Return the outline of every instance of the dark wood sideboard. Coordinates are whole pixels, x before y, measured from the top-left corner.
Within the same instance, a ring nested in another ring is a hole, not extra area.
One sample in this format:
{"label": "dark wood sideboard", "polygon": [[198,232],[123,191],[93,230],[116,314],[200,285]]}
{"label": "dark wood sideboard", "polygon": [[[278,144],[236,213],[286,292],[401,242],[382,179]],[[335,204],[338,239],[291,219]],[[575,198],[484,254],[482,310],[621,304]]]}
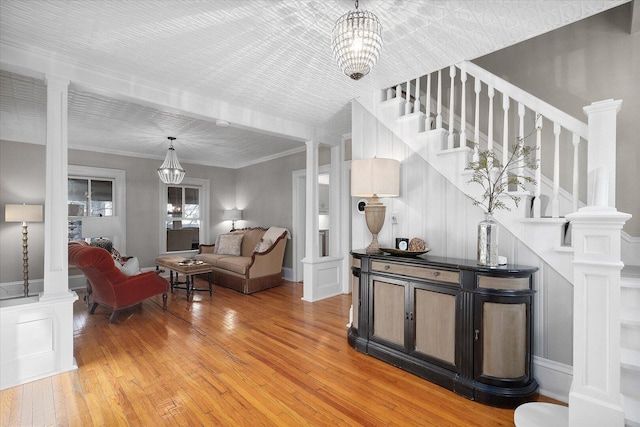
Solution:
{"label": "dark wood sideboard", "polygon": [[352,258],[353,323],[348,332],[348,343],[357,350],[415,374],[472,400],[499,407],[513,407],[534,399],[538,385],[532,374],[532,304],[533,298],[532,279],[538,268],[512,265],[490,268],[477,266],[474,261],[426,256],[409,258],[387,255],[371,255],[361,251],[353,251]]}

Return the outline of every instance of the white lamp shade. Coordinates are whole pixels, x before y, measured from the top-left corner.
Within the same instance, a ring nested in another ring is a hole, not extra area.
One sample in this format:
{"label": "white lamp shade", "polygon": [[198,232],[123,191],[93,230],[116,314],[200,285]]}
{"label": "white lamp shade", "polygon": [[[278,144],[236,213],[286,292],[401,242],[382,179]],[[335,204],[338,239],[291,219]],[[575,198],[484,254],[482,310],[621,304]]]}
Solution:
{"label": "white lamp shade", "polygon": [[394,159],[376,158],[369,159],[353,160],[351,164],[351,195],[355,197],[395,197],[399,195],[399,190],[400,162]]}
{"label": "white lamp shade", "polygon": [[43,205],[10,204],[7,204],[5,207],[5,222],[43,222]]}
{"label": "white lamp shade", "polygon": [[223,214],[223,220],[229,220],[234,221],[241,220],[242,218],[242,210],[236,209],[232,209],[228,210],[225,210]]}
{"label": "white lamp shade", "polygon": [[118,217],[112,216],[107,217],[82,217],[82,238],[101,237],[114,237],[120,234],[120,225]]}

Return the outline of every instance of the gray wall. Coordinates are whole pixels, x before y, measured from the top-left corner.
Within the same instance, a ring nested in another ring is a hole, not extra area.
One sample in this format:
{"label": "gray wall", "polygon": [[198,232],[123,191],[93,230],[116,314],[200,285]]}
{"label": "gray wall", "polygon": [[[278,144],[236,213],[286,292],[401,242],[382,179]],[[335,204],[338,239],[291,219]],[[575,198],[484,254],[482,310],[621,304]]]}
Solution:
{"label": "gray wall", "polygon": [[[296,154],[243,168],[237,170],[236,179],[236,187],[237,207],[243,210],[243,221],[240,226],[246,227],[263,226],[261,227],[277,226],[284,227],[292,231],[292,171],[306,169],[306,154],[303,152]],[[288,240],[286,248],[283,267],[293,268],[292,240]],[[330,164],[330,148],[321,146],[319,150],[319,165]],[[304,204],[304,200],[300,202]]]}
{"label": "gray wall", "polygon": [[623,100],[622,108],[618,115],[617,148],[616,206],[619,211],[630,213],[634,216],[624,227],[624,231],[635,237],[640,236],[640,198],[636,187],[640,179],[640,88],[640,31],[629,35],[629,22],[631,11],[631,2],[611,10],[474,60],[473,62],[545,101],[583,121],[588,121],[581,108],[593,102],[611,98]]}

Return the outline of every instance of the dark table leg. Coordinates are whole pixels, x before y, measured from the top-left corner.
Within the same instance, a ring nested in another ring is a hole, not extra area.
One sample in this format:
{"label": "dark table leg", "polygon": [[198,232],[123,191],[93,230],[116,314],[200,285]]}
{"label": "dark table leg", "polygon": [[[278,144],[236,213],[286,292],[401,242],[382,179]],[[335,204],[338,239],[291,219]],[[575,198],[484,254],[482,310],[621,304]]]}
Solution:
{"label": "dark table leg", "polygon": [[208,272],[208,281],[210,297],[212,296],[212,272]]}
{"label": "dark table leg", "polygon": [[192,285],[190,278],[190,277],[187,273],[185,276],[186,298],[188,302],[190,297]]}

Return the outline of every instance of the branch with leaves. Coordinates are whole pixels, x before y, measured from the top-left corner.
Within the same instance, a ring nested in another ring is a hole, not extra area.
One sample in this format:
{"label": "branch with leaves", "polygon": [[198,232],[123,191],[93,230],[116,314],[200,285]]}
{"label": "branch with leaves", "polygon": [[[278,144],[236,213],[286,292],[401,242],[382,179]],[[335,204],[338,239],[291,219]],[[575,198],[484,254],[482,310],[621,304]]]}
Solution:
{"label": "branch with leaves", "polygon": [[522,143],[526,137],[520,139],[513,147],[507,161],[504,166],[492,150],[479,150],[478,161],[470,161],[465,170],[473,170],[472,177],[468,182],[480,185],[483,190],[482,197],[477,198],[467,195],[473,202],[473,206],[482,206],[488,213],[493,214],[495,210],[501,209],[512,210],[500,197],[505,194],[514,202],[517,208],[521,198],[509,192],[509,186],[513,184],[516,188],[526,191],[526,184],[536,185],[535,179],[526,175],[518,175],[522,168],[537,169],[538,163],[532,155],[536,148],[526,146]]}

